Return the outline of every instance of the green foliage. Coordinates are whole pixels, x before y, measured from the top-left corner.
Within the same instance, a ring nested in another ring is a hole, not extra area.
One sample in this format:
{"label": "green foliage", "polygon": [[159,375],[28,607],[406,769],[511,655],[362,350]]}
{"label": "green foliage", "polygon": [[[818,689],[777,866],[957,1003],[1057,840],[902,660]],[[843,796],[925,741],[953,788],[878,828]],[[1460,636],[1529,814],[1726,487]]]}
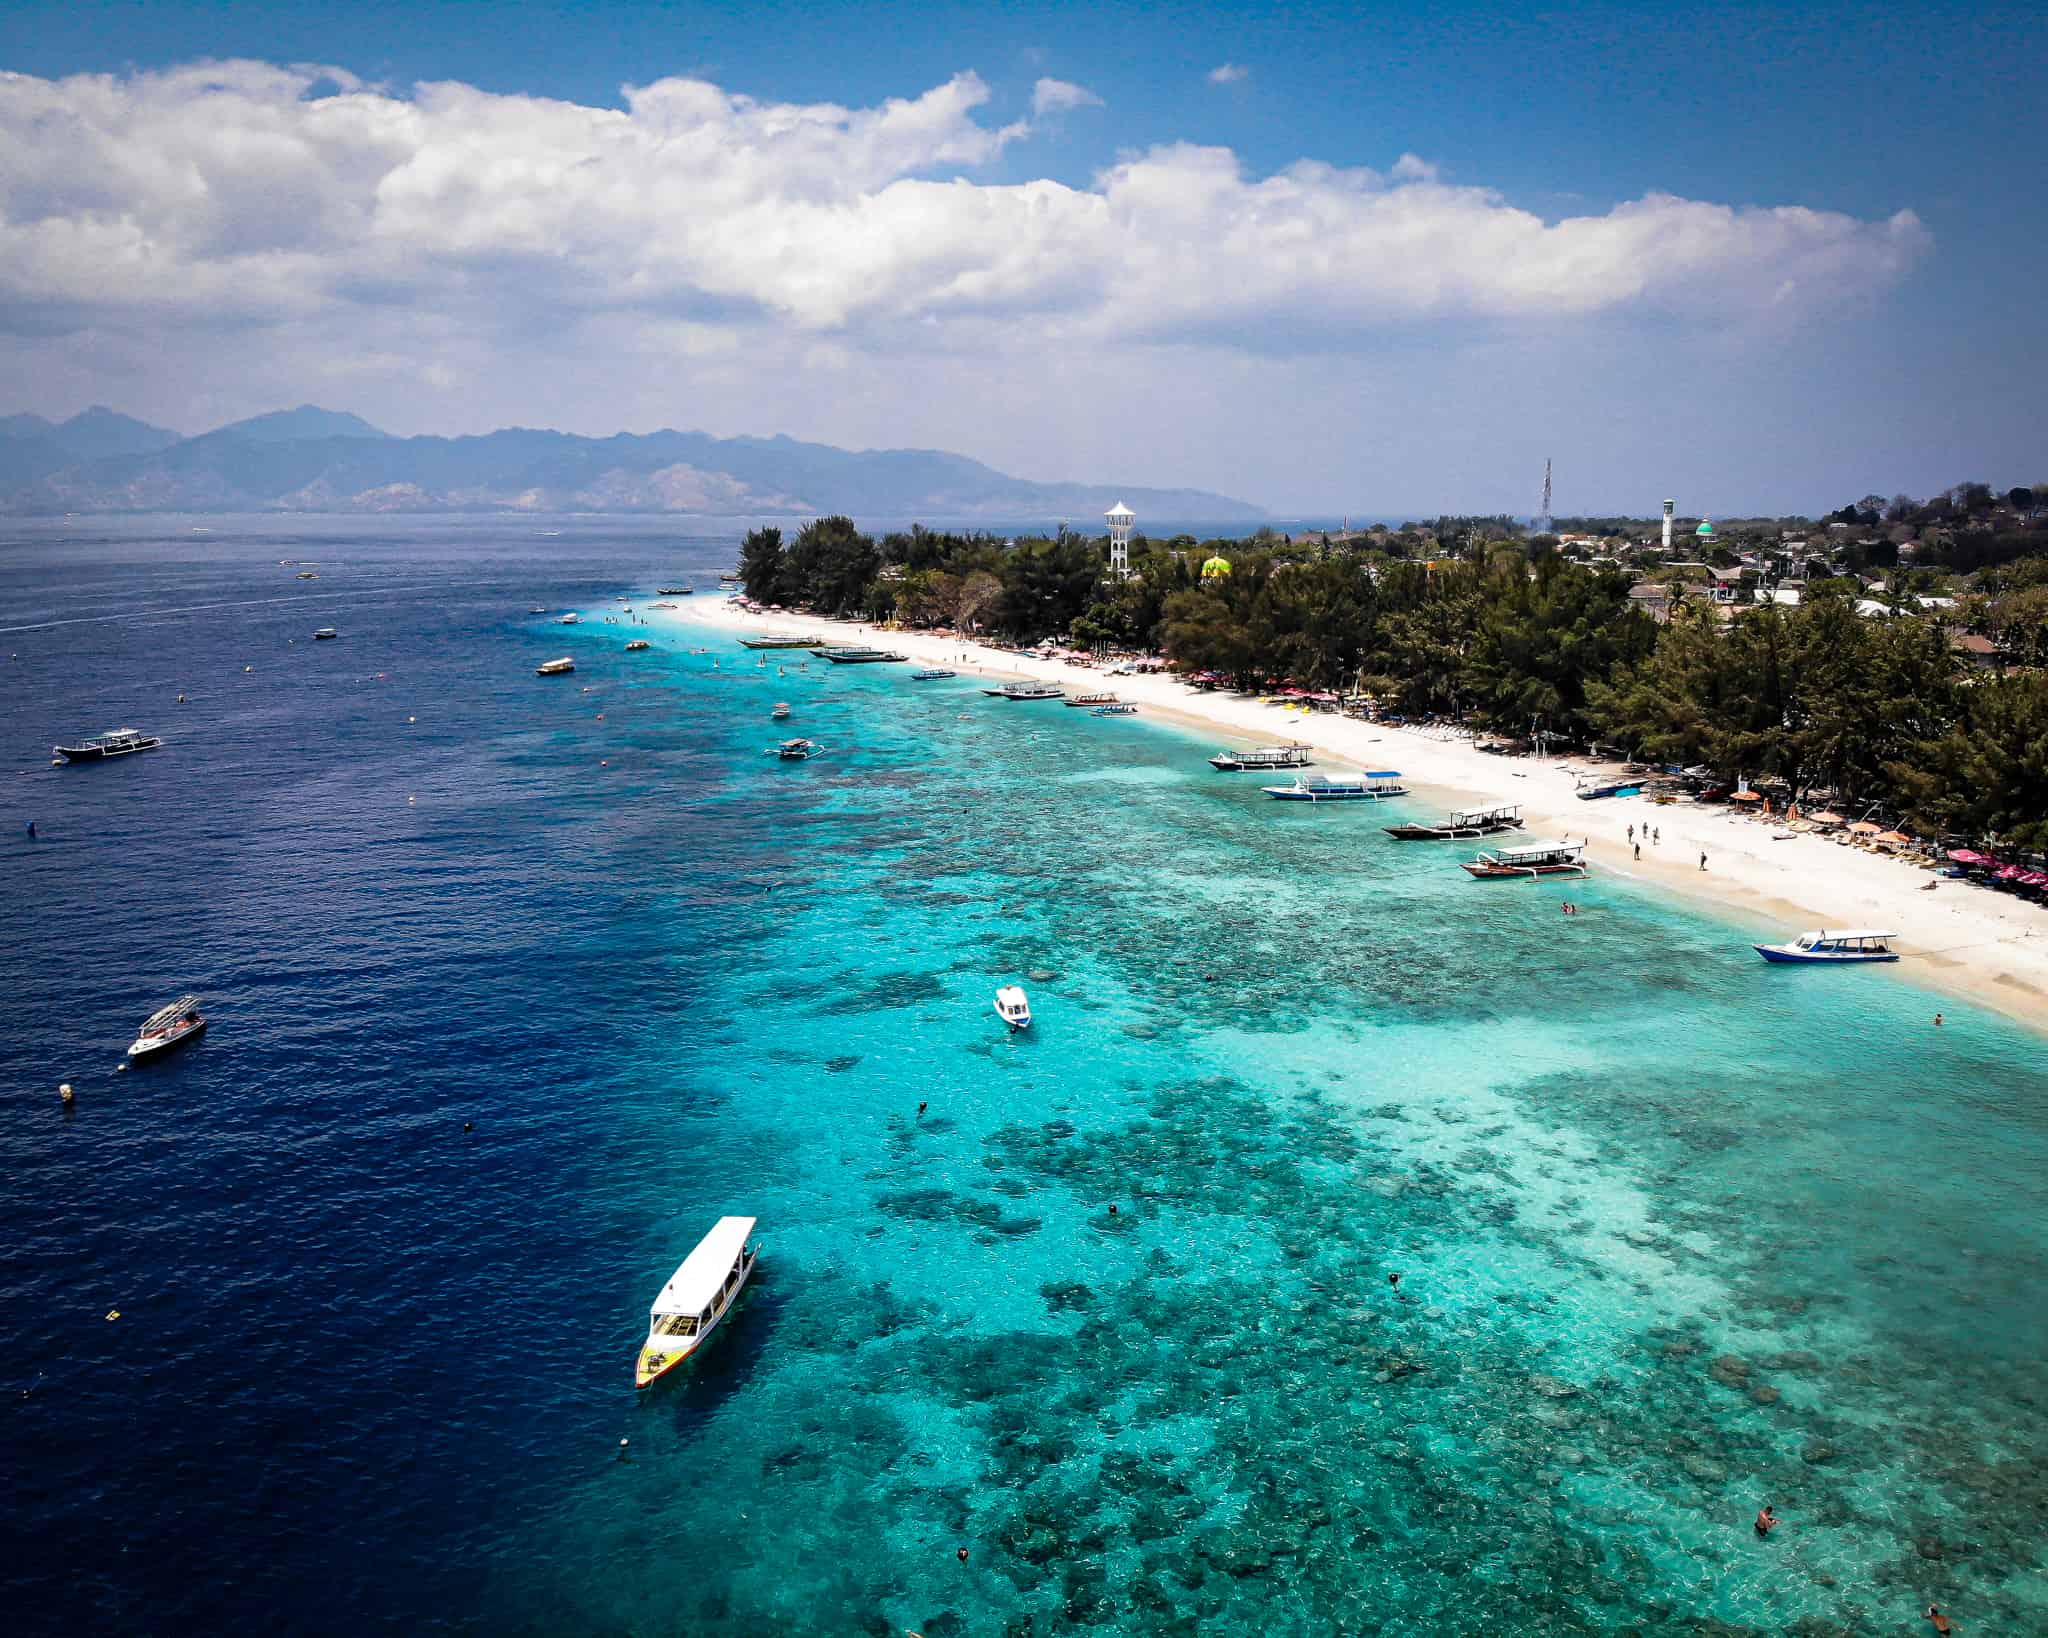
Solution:
{"label": "green foliage", "polygon": [[2048,850],[2048,675],[2031,672],[1984,679],[1961,691],[1960,712],[1953,724],[1922,748],[1919,758],[1894,766],[1909,818],[1930,831],[1954,833],[2032,850]]}

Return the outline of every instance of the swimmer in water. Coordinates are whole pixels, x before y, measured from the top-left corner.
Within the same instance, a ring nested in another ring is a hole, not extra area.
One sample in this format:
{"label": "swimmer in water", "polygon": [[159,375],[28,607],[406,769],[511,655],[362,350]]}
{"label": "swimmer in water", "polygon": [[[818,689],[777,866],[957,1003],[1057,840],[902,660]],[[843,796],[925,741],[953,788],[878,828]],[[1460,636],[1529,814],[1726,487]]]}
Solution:
{"label": "swimmer in water", "polygon": [[1945,1635],[1954,1632],[1954,1623],[1936,1607],[1931,1604],[1925,1613],[1933,1625],[1937,1633]]}
{"label": "swimmer in water", "polygon": [[1780,1521],[1771,1506],[1767,1505],[1760,1510],[1754,1522],[1754,1529],[1760,1538],[1767,1537],[1771,1530],[1777,1526]]}

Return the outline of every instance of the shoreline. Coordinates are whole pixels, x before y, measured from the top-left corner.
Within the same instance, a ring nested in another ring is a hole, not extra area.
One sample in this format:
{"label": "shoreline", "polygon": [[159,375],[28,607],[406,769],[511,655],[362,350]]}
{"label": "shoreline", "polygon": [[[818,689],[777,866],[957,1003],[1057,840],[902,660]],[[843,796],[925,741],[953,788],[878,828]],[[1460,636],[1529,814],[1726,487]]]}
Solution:
{"label": "shoreline", "polygon": [[[1470,740],[1276,705],[1249,696],[1193,689],[1171,672],[1106,678],[1102,672],[1000,651],[965,639],[811,616],[750,614],[716,594],[698,594],[672,611],[633,605],[644,622],[741,634],[780,629],[890,647],[920,664],[949,666],[965,675],[1036,680],[1113,691],[1147,715],[1229,740],[1304,743],[1333,761],[1358,767],[1398,765],[1419,798],[1445,807],[1520,802],[1528,835],[1585,838],[1588,863],[1608,875],[1671,892],[1699,907],[1737,913],[1786,937],[1813,926],[1873,925],[1892,930],[1902,959],[1889,970],[1930,989],[1979,1005],[2048,1035],[2048,910],[1959,881],[1941,880],[1905,861],[1833,843],[1814,833],[1774,840],[1774,826],[1724,806],[1618,797],[1583,803],[1574,795],[1577,774],[1612,773],[1615,766],[1586,759],[1507,758],[1479,752]],[[1663,833],[1636,860],[1626,829],[1648,823]]]}

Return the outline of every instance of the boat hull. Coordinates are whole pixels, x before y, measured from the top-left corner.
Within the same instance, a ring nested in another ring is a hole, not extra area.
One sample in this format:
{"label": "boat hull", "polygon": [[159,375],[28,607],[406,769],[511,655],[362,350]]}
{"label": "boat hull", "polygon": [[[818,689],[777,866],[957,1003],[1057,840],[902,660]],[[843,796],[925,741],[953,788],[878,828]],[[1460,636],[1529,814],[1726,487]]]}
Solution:
{"label": "boat hull", "polygon": [[116,747],[79,746],[75,747],[54,746],[52,751],[69,763],[95,762],[155,749],[160,747],[161,741],[152,741],[147,743]]}
{"label": "boat hull", "polygon": [[1801,964],[1824,965],[1880,963],[1897,961],[1900,957],[1893,952],[1822,953],[1792,949],[1780,946],[1754,945],[1756,952],[1767,962],[1775,964]]}
{"label": "boat hull", "polygon": [[156,1037],[139,1037],[128,1049],[127,1055],[131,1062],[160,1055],[195,1039],[205,1031],[206,1021],[201,1019],[191,1024]]}
{"label": "boat hull", "polygon": [[1582,864],[1570,864],[1515,866],[1482,865],[1471,861],[1463,861],[1460,866],[1476,879],[1525,879],[1548,876],[1586,876],[1587,868]]}

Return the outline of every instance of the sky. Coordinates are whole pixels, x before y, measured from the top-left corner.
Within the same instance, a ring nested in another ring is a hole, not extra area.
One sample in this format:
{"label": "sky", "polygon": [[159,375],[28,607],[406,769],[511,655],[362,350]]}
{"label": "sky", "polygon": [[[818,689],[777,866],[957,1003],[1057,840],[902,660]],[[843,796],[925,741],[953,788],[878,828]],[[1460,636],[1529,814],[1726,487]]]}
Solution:
{"label": "sky", "polygon": [[1207,488],[1293,515],[1534,511],[1549,458],[1558,513],[1820,511],[1865,494],[2047,480],[2048,36],[2038,10],[1831,4],[1522,8],[1368,5],[899,4],[897,0],[567,4],[13,0],[0,33],[0,408],[61,416],[100,402],[187,432],[302,401],[355,412],[398,434],[545,425],[590,434],[675,428],[962,452],[1024,477]]}

